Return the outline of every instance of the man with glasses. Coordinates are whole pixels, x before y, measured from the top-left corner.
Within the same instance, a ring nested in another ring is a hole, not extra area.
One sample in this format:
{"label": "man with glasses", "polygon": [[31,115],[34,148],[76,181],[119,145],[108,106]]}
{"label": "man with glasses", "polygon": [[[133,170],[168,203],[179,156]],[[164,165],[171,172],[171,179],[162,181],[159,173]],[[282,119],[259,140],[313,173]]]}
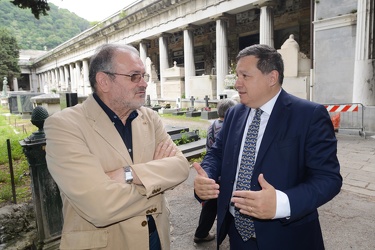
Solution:
{"label": "man with glasses", "polygon": [[117,44],[108,44],[99,48],[90,60],[89,78],[93,93],[81,104],[63,110],[48,118],[45,123],[46,143],[46,158],[49,171],[59,187],[63,204],[64,223],[60,245],[60,249],[170,249],[170,230],[168,206],[164,196],[164,192],[175,187],[186,179],[189,173],[189,163],[168,135],[158,114],[151,109],[144,107],[148,77],[137,50],[130,46]]}

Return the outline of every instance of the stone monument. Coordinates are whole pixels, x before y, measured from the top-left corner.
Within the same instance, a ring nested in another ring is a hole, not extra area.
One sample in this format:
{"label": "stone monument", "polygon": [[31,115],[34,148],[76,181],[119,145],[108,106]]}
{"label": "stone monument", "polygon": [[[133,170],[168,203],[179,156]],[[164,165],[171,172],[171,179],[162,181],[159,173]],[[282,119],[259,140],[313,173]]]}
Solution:
{"label": "stone monument", "polygon": [[7,87],[8,80],[7,82],[7,77],[4,77],[3,84],[2,97],[6,97],[7,95],[7,89],[8,85]]}
{"label": "stone monument", "polygon": [[311,62],[309,58],[304,54],[300,50],[299,44],[294,40],[294,36],[295,35],[291,34],[278,51],[281,55],[283,59],[284,63],[284,74],[283,89],[292,94],[298,97],[309,100],[310,98],[310,66]]}
{"label": "stone monument", "polygon": [[211,119],[217,119],[218,117],[217,111],[215,110],[211,110],[211,107],[209,106],[209,102],[208,102],[210,98],[209,98],[207,94],[204,99],[205,101],[205,106],[202,110],[201,114],[201,118],[204,119],[208,120]]}
{"label": "stone monument", "polygon": [[194,103],[195,99],[194,96],[191,96],[190,100],[191,102],[191,106],[189,107],[187,112],[186,113],[186,117],[197,117],[201,116],[201,112],[200,111],[196,111],[195,106],[194,108]]}

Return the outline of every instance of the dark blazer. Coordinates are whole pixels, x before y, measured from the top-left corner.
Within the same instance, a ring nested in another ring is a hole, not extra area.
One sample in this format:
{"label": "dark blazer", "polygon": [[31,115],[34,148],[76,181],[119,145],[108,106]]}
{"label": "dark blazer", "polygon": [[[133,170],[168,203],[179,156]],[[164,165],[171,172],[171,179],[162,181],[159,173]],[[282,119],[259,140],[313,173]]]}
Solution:
{"label": "dark blazer", "polygon": [[[260,249],[324,249],[318,216],[317,208],[330,200],[339,192],[342,185],[342,178],[340,174],[340,166],[336,155],[337,151],[337,142],[330,117],[324,106],[295,97],[282,90],[276,102],[266,128],[257,157],[252,178],[252,190],[261,190],[258,180],[259,174],[263,173],[266,180],[276,189],[286,193],[289,199],[291,211],[290,218],[267,220],[254,219],[254,221],[258,245]],[[221,175],[220,194],[218,200],[217,229],[218,246],[224,240],[233,217],[228,213],[236,171],[242,138],[250,108],[242,104],[238,104],[227,112],[222,128],[213,146],[204,158],[202,165],[209,177],[217,180]]]}

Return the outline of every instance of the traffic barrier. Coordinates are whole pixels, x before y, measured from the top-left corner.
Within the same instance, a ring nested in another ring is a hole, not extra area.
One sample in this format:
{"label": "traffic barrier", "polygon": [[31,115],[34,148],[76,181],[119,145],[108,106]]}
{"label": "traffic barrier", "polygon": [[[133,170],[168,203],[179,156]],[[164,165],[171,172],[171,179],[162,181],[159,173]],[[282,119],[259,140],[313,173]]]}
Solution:
{"label": "traffic barrier", "polygon": [[327,110],[330,114],[332,122],[336,132],[339,128],[342,129],[359,129],[359,135],[365,137],[364,127],[363,123],[364,115],[364,111],[365,107],[360,103],[348,103],[344,104],[323,104]]}
{"label": "traffic barrier", "polygon": [[325,105],[326,108],[328,112],[357,112],[358,110],[358,105],[360,104],[343,104],[339,105]]}

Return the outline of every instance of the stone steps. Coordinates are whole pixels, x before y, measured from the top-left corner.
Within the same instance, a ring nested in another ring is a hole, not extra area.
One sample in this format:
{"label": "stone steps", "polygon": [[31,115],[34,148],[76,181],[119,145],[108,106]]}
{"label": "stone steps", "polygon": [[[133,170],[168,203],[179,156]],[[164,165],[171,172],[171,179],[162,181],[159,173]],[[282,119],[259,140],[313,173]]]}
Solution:
{"label": "stone steps", "polygon": [[182,152],[187,159],[198,158],[200,157],[202,153],[206,151],[206,138],[202,138],[198,140],[188,143],[181,145],[178,146],[178,147]]}
{"label": "stone steps", "polygon": [[168,126],[165,126],[167,132],[171,137],[172,141],[181,140],[182,136],[182,134],[185,134],[187,139],[191,142],[183,144],[182,144],[177,147],[182,151],[184,155],[188,160],[194,158],[199,158],[201,155],[206,149],[206,138],[200,138],[199,136],[199,132],[197,131],[189,131],[189,127],[178,127],[172,126],[166,125]]}

